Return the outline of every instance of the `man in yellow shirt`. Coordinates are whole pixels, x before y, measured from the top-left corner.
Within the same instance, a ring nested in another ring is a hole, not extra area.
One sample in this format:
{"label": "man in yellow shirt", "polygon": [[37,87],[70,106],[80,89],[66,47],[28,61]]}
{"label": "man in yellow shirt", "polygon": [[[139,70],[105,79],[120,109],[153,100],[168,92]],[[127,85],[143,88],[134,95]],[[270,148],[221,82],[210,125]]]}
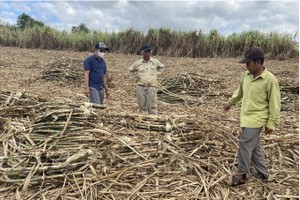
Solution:
{"label": "man in yellow shirt", "polygon": [[240,61],[240,63],[246,63],[247,70],[243,75],[238,89],[237,89],[224,107],[224,111],[227,112],[232,106],[237,104],[240,100],[242,101],[240,117],[240,122],[242,129],[242,131],[239,142],[238,157],[238,166],[237,173],[229,178],[228,184],[231,186],[237,186],[246,183],[250,176],[250,167],[251,161],[257,171],[252,176],[261,180],[267,180],[269,175],[264,159],[264,154],[261,147],[260,137],[260,133],[263,128],[265,133],[268,134],[274,131],[276,125],[278,125],[280,120],[280,110],[281,106],[279,85],[276,77],[263,66],[264,60],[264,53],[262,49],[254,47],[249,49],[245,54],[245,58]]}
{"label": "man in yellow shirt", "polygon": [[149,45],[145,45],[140,49],[143,58],[137,61],[130,66],[128,70],[129,76],[137,78],[137,98],[140,111],[155,115],[157,114],[157,88],[156,90],[157,82],[157,75],[163,71],[165,67],[160,61],[156,59],[151,57],[152,50]]}

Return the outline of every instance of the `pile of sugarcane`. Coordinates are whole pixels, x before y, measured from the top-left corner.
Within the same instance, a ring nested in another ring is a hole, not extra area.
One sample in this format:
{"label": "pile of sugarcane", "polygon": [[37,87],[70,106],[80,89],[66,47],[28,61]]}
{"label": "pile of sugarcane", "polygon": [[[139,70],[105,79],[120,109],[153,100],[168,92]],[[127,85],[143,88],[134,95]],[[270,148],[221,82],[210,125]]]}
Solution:
{"label": "pile of sugarcane", "polygon": [[41,78],[46,80],[49,81],[63,81],[68,83],[77,84],[82,84],[83,74],[83,61],[79,59],[72,59],[68,58],[68,59],[64,58],[58,59],[58,58],[46,65],[44,70],[42,72],[42,76]]}
{"label": "pile of sugarcane", "polygon": [[222,87],[220,83],[222,80],[215,80],[211,78],[204,77],[200,75],[196,74],[182,74],[173,77],[169,77],[161,82],[158,92],[158,96],[160,100],[170,103],[174,103],[183,102],[189,104],[201,104],[203,101],[208,99],[213,96],[218,96],[223,94],[219,91]]}
{"label": "pile of sugarcane", "polygon": [[[139,187],[134,191],[130,191],[142,182],[149,172],[159,175],[170,175],[183,172],[182,177],[195,167],[204,167],[206,171],[208,167],[206,163],[200,164],[196,163],[192,155],[199,157],[207,157],[212,147],[219,144],[213,142],[210,148],[202,146],[185,159],[181,158],[181,154],[186,150],[192,151],[191,145],[196,144],[203,139],[202,132],[194,133],[187,133],[181,138],[182,131],[197,130],[198,125],[189,120],[185,125],[180,116],[175,117],[157,116],[146,116],[134,114],[102,112],[105,107],[91,104],[79,105],[47,102],[31,105],[30,115],[25,113],[19,116],[15,115],[8,115],[16,118],[8,120],[4,126],[1,141],[3,145],[3,152],[1,152],[0,183],[2,187],[1,191],[11,191],[25,193],[32,198],[39,194],[32,191],[29,192],[29,188],[44,189],[62,188],[62,191],[80,194],[76,188],[84,184],[96,191],[100,188],[104,187],[98,195],[105,196],[110,194],[132,196],[138,193]],[[112,179],[119,179],[123,184],[112,184]],[[144,133],[138,132],[139,128],[148,130]],[[149,192],[152,186],[144,186]],[[72,186],[65,190],[65,185]],[[10,107],[4,105],[3,110]],[[88,192],[88,196],[96,195]],[[125,193],[118,193],[125,189]],[[195,164],[187,164],[191,161]],[[189,116],[181,116],[190,118]]]}
{"label": "pile of sugarcane", "polygon": [[[4,98],[12,98],[17,94],[1,93],[0,110],[5,113],[0,119],[2,125],[0,155],[0,197],[4,199],[120,199],[168,199],[172,198],[181,199],[233,199],[237,197],[254,199],[265,198],[294,198],[298,192],[298,172],[295,166],[298,162],[298,142],[297,135],[290,134],[282,136],[266,136],[263,141],[264,148],[267,156],[267,161],[272,163],[271,171],[274,176],[268,184],[252,180],[240,190],[228,188],[224,183],[226,177],[236,168],[236,154],[238,143],[238,138],[232,127],[225,123],[224,126],[199,116],[187,115],[154,116],[129,113],[118,113],[107,107],[87,103],[83,104],[51,102],[38,102],[24,94],[13,102]],[[16,108],[14,116],[10,113]],[[11,112],[5,112],[6,108]]]}
{"label": "pile of sugarcane", "polygon": [[22,91],[14,93],[11,93],[6,91],[2,92],[1,90],[0,95],[0,112],[2,117],[9,118],[27,117],[31,117],[34,115],[34,111],[37,106],[39,102],[45,102],[45,100],[41,99],[37,99],[31,98],[26,95],[26,91]]}
{"label": "pile of sugarcane", "polygon": [[299,94],[299,86],[295,86],[281,85],[280,88],[281,92],[282,91],[290,92],[295,94]]}
{"label": "pile of sugarcane", "polygon": [[21,104],[21,105],[28,101],[28,99],[25,94],[27,92],[25,91],[21,91],[16,93],[12,93],[7,91],[2,92],[1,90],[0,97],[0,105],[4,106],[15,105]]}
{"label": "pile of sugarcane", "polygon": [[[41,78],[48,81],[59,81],[78,86],[83,84],[83,60],[77,59],[64,58],[60,59],[57,59],[53,61],[46,65],[44,71],[43,69],[42,74]],[[111,74],[107,72],[107,78],[108,86],[111,88],[115,87],[115,85],[113,82],[113,78]]]}

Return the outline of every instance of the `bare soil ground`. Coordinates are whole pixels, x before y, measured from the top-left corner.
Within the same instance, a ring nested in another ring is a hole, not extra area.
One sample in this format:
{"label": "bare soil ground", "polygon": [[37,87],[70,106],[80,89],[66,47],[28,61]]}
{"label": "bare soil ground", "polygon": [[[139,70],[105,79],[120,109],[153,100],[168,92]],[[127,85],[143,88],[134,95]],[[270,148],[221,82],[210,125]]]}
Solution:
{"label": "bare soil ground", "polygon": [[[1,76],[0,83],[2,91],[9,91],[13,92],[25,90],[30,96],[42,98],[52,101],[83,102],[87,101],[83,91],[83,77],[82,62],[91,52],[54,51],[38,49],[25,49],[6,47],[0,47],[0,68]],[[245,70],[245,66],[238,63],[239,58],[223,59],[225,58],[184,58],[164,57],[156,56],[160,61],[165,64],[166,70],[158,78],[160,82],[169,77],[192,73],[201,75],[209,80],[219,80],[218,92],[207,89],[208,94],[200,94],[205,96],[214,93],[219,92],[226,95],[220,95],[203,102],[195,108],[184,105],[180,106],[159,102],[159,110],[160,114],[169,114],[173,112],[178,113],[182,112],[187,113],[191,110],[200,115],[207,113],[219,115],[224,115],[222,112],[222,107],[238,86],[242,74]],[[115,87],[111,88],[111,99],[105,102],[108,107],[116,107],[122,110],[137,112],[137,106],[135,94],[135,81],[127,79],[127,72],[128,68],[132,63],[141,58],[139,55],[130,55],[110,53],[106,55],[109,75],[112,76]],[[265,65],[278,79],[280,86],[284,86],[297,87],[299,84],[298,60],[286,60],[282,61],[274,60],[266,60]],[[61,64],[70,64],[72,68],[75,77],[74,80],[58,80],[48,81],[42,78],[44,71],[50,70],[55,62]],[[298,95],[287,92],[282,92],[283,106],[284,110],[289,110],[297,123],[298,113]],[[238,119],[239,113],[239,108],[237,107],[229,114]],[[289,101],[293,102],[286,106]],[[284,124],[285,118],[282,119]],[[285,116],[285,112],[281,115]]]}
{"label": "bare soil ground", "polygon": [[[299,171],[299,153],[298,149],[299,139],[298,134],[299,94],[291,89],[299,86],[299,62],[295,59],[289,60],[265,60],[265,66],[278,78],[281,88],[289,88],[281,92],[282,104],[281,123],[277,130],[271,135],[262,135],[263,147],[266,154],[266,161],[270,170],[270,182],[266,184],[256,181],[251,181],[250,188],[245,187],[234,189],[228,188],[223,184],[219,183],[224,198],[235,199],[236,195],[242,198],[256,198],[258,193],[265,199],[290,199],[298,197]],[[55,102],[76,103],[80,104],[88,101],[83,92],[83,76],[82,61],[93,53],[89,52],[57,51],[37,49],[24,49],[9,47],[0,47],[0,92],[9,92],[14,93],[24,90],[29,97]],[[238,63],[240,58],[181,58],[156,56],[166,67],[165,71],[159,77],[160,82],[169,77],[185,74],[197,74],[209,83],[212,80],[216,80],[214,84],[204,90],[203,94],[199,94],[202,100],[197,105],[177,104],[165,103],[161,98],[158,104],[159,113],[164,116],[173,115],[196,115],[198,121],[209,122],[215,126],[216,133],[215,137],[221,134],[218,130],[226,131],[233,136],[233,140],[238,141],[240,131],[239,124],[239,105],[232,109],[229,113],[225,114],[222,109],[224,104],[238,86],[241,75],[245,70],[245,66]],[[113,53],[108,53],[105,58],[109,74],[112,78],[111,98],[105,101],[106,107],[120,112],[138,114],[135,93],[135,82],[127,78],[127,69],[132,63],[141,58],[139,55],[129,55]],[[62,65],[70,70],[64,79],[57,78],[49,75],[49,70]],[[198,193],[205,193],[209,197],[205,187],[200,189]],[[161,199],[172,197],[173,196],[160,196]],[[222,178],[224,174],[218,174],[217,178]],[[186,198],[193,198],[198,197],[191,195]],[[135,199],[143,198],[142,194]],[[226,144],[230,141],[221,141]],[[123,199],[116,195],[117,199]],[[236,152],[237,148],[232,150]],[[201,181],[210,181],[205,179]],[[70,75],[69,79],[65,78]]]}

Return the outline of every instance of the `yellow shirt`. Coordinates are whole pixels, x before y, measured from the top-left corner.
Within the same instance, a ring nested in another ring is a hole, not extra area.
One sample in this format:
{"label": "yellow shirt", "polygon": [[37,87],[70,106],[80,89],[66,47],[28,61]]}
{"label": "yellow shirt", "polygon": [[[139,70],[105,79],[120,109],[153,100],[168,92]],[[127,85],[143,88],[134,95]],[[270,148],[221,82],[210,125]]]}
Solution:
{"label": "yellow shirt", "polygon": [[255,78],[247,71],[243,76],[239,88],[235,91],[233,95],[229,100],[229,104],[234,105],[238,103],[242,98],[242,103],[240,117],[240,121],[241,127],[253,128],[257,128],[261,127],[265,125],[269,128],[274,130],[276,125],[278,125],[280,120],[280,113],[281,105],[279,84],[276,78],[272,73],[265,69],[261,75]]}
{"label": "yellow shirt", "polygon": [[129,75],[132,76],[138,77],[138,85],[152,86],[156,86],[157,84],[157,74],[159,74],[163,71],[165,67],[160,61],[156,59],[151,57],[149,61],[147,62],[142,59],[137,61],[131,66],[129,68]]}

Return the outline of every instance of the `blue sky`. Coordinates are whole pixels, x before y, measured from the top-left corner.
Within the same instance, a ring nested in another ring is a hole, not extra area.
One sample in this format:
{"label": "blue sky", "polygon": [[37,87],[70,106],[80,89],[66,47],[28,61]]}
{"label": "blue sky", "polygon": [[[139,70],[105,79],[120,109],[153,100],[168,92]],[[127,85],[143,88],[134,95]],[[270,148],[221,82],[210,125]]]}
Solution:
{"label": "blue sky", "polygon": [[208,33],[211,29],[217,29],[221,34],[226,35],[233,33],[239,33],[243,31],[256,30],[264,32],[276,32],[293,35],[299,30],[299,1],[230,1],[123,1],[26,1],[0,1],[0,23],[16,24],[17,18],[20,14],[25,13],[38,20],[56,29],[70,31],[72,26],[76,26],[81,23],[85,23],[89,29],[108,32],[115,31],[121,31],[130,28],[145,32],[151,28],[157,28],[166,27],[172,30],[188,31],[195,30],[201,30]]}

